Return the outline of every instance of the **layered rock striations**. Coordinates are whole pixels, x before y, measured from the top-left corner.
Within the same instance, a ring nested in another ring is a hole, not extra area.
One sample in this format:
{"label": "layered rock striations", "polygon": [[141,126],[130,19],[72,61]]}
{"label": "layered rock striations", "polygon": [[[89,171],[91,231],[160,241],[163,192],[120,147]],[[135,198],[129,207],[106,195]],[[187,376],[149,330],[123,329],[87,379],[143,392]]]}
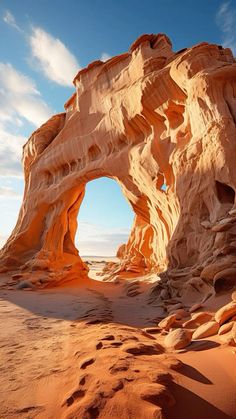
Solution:
{"label": "layered rock striations", "polygon": [[128,53],[112,58],[106,62],[96,61],[78,73],[74,80],[75,92],[65,105],[65,113],[54,116],[31,135],[23,150],[23,159],[25,175],[25,189],[23,202],[15,229],[0,253],[2,270],[20,269],[26,272],[50,269],[51,281],[60,280],[71,272],[86,272],[86,267],[80,258],[74,243],[78,212],[84,196],[87,182],[97,178],[106,176],[116,180],[120,185],[135,214],[134,224],[127,244],[122,247],[121,269],[162,272],[167,270],[168,283],[178,288],[178,283],[194,276],[203,281],[216,282],[219,289],[226,278],[234,282],[236,270],[236,212],[235,199],[236,177],[236,62],[230,49],[224,49],[220,46],[203,43],[189,49],[173,52],[170,40],[163,34],[141,36],[131,47]]}

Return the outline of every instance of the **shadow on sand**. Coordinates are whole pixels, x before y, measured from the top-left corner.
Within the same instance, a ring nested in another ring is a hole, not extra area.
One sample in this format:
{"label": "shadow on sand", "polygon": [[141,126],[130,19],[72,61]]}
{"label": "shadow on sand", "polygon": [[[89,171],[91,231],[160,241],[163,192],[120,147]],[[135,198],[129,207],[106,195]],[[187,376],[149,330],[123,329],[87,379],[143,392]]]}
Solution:
{"label": "shadow on sand", "polygon": [[[179,417],[182,419],[235,419],[236,417],[231,415],[230,416],[215,406],[191,391],[191,390],[184,387],[178,384],[172,382],[170,386],[170,390],[175,398],[176,402],[175,406],[174,406],[165,411],[167,419],[176,419]],[[177,412],[181,412],[181,416],[178,416],[177,417]]]}

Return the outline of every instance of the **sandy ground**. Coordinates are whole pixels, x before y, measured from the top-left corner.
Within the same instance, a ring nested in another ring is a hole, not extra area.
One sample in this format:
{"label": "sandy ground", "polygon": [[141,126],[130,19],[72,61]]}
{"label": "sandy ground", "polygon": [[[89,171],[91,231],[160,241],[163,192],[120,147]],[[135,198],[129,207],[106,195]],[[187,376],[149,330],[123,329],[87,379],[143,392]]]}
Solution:
{"label": "sandy ground", "polygon": [[[147,327],[155,326],[160,318],[166,316],[159,302],[150,301],[150,291],[153,286],[153,277],[127,281],[103,282],[101,276],[99,281],[89,280],[82,284],[75,283],[61,288],[39,291],[17,290],[0,290],[0,418],[37,418],[41,419],[64,418],[128,418],[213,419],[223,419],[236,418],[236,348],[220,345],[216,340],[208,338],[191,345],[186,352],[167,353],[163,347],[163,337],[155,329],[146,331]],[[95,278],[105,264],[95,259],[90,266],[90,277]]]}

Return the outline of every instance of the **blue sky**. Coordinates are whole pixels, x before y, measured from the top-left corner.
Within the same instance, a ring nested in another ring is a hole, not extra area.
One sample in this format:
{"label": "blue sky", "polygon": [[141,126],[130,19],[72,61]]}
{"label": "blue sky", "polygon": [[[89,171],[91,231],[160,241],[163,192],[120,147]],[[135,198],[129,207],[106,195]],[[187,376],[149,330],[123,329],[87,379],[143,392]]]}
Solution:
{"label": "blue sky", "polygon": [[[1,0],[0,5],[0,183],[0,247],[4,242],[15,224],[22,197],[23,187],[23,179],[20,159],[22,146],[31,132],[53,114],[63,111],[63,104],[73,92],[72,79],[79,69],[96,59],[105,60],[109,57],[126,51],[135,39],[143,33],[165,33],[171,38],[174,50],[182,49],[203,41],[220,44],[232,48],[236,55],[236,0],[227,1],[213,0],[158,0],[154,1],[124,0],[88,0],[84,1],[76,0],[34,0]],[[118,245],[126,240],[132,223],[133,213],[116,183],[109,179],[102,179],[89,183],[79,218],[80,229],[76,240],[81,254],[106,255],[114,254]]]}

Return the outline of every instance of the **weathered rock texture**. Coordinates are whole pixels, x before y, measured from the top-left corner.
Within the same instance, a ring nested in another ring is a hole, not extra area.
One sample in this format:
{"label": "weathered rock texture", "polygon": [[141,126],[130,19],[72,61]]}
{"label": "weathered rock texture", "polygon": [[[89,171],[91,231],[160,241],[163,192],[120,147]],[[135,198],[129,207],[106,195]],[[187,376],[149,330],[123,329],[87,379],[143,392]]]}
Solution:
{"label": "weathered rock texture", "polygon": [[[61,273],[67,264],[66,271],[87,270],[78,254],[74,241],[77,224],[77,216],[85,191],[86,183],[97,178],[106,176],[114,179],[119,183],[125,196],[132,206],[135,214],[134,224],[127,244],[122,250],[122,269],[168,271],[168,277],[171,285],[194,275],[210,282],[215,281],[218,288],[224,287],[224,280],[235,281],[236,263],[236,212],[235,199],[236,177],[236,63],[231,50],[205,43],[174,53],[167,35],[142,35],[131,47],[128,53],[112,58],[106,62],[96,61],[78,73],[74,80],[76,90],[65,106],[66,112],[53,117],[33,133],[24,147],[23,158],[25,177],[24,199],[16,226],[0,254],[3,269],[23,268],[27,270],[50,269]],[[57,274],[57,280],[64,274]]]}

